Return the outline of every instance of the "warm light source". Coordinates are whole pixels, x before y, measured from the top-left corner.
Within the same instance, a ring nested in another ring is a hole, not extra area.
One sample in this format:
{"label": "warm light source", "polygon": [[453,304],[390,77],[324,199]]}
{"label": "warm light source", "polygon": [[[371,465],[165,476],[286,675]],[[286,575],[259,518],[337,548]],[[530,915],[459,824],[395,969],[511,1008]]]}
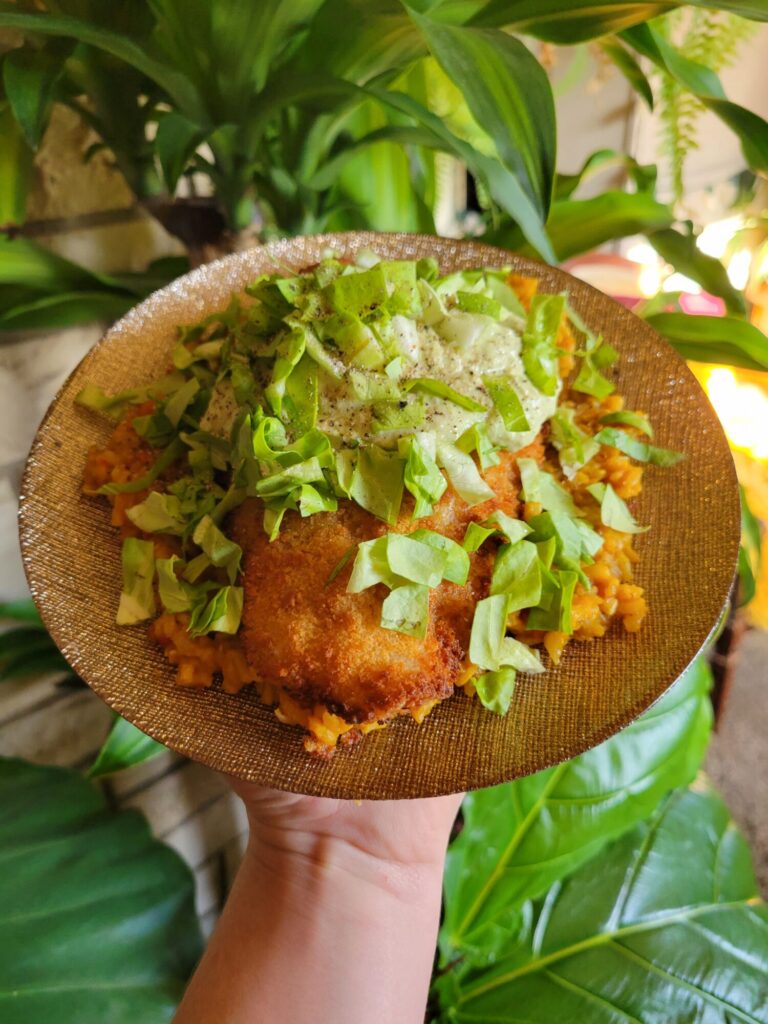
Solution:
{"label": "warm light source", "polygon": [[738,290],[743,290],[746,286],[749,280],[751,267],[752,255],[748,249],[740,249],[730,259],[727,266],[727,274],[732,286]]}
{"label": "warm light source", "polygon": [[755,384],[738,381],[734,371],[726,367],[717,367],[710,370],[705,380],[705,387],[710,400],[722,424],[729,441],[734,448],[742,450],[753,458],[768,461],[768,394]]}

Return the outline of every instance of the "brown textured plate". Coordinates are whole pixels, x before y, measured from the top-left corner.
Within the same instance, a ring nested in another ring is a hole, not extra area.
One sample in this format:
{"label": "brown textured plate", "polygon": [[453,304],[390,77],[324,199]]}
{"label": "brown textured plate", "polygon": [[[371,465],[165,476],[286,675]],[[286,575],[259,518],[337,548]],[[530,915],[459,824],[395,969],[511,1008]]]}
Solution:
{"label": "brown textured plate", "polygon": [[[216,769],[285,790],[325,796],[378,799],[431,796],[500,783],[574,756],[616,733],[659,698],[698,653],[716,625],[733,581],[739,536],[739,501],[733,464],[723,432],[703,392],[685,364],[651,328],[608,297],[563,272],[484,244],[413,235],[349,233],[286,240],[237,254],[196,270],[155,294],[127,314],[83,360],[59,392],[37,434],[27,463],[20,514],[22,550],[30,587],[48,629],[72,666],[108,704],[157,740]],[[248,688],[237,695],[175,686],[171,669],[142,626],[117,628],[113,619],[121,585],[120,546],[105,503],[82,496],[79,485],[88,448],[105,442],[111,427],[94,414],[75,405],[74,397],[87,382],[115,392],[150,381],[165,372],[176,326],[226,306],[229,297],[257,275],[281,265],[297,269],[316,262],[329,247],[346,257],[365,247],[394,258],[437,257],[443,271],[464,267],[512,265],[518,272],[540,277],[544,291],[567,290],[575,310],[619,351],[618,388],[631,408],[641,408],[652,417],[658,444],[686,452],[687,459],[671,469],[648,469],[644,489],[635,506],[638,520],[653,527],[636,542],[641,555],[636,581],[645,586],[651,611],[640,633],[631,635],[616,627],[602,640],[569,645],[560,667],[541,677],[521,678],[508,716],[498,717],[461,694],[438,706],[421,726],[405,716],[325,763],[305,754],[300,730],[282,725]]]}

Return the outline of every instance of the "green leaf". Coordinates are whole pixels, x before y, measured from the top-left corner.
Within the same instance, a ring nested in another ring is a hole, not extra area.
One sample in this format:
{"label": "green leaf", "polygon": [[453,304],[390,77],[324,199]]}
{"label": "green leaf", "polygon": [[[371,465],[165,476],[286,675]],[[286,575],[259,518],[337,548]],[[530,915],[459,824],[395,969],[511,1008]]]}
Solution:
{"label": "green leaf", "polygon": [[231,583],[234,583],[240,568],[240,564],[242,557],[242,550],[240,546],[225,536],[210,516],[204,516],[197,525],[193,534],[193,540],[203,551],[210,560],[212,564],[226,570]]}
{"label": "green leaf", "polygon": [[0,6],[0,27],[15,28],[28,32],[71,38],[103,50],[140,71],[166,91],[186,114],[205,118],[205,104],[187,77],[169,64],[156,58],[144,43],[86,20],[64,15],[55,15],[45,12],[35,12],[21,11],[15,3],[3,2]]}
{"label": "green leaf", "polygon": [[645,102],[651,112],[654,107],[653,91],[647,77],[635,57],[614,37],[600,40],[600,48],[614,64],[631,86]]}
{"label": "green leaf", "polygon": [[487,407],[471,398],[460,393],[442,381],[431,378],[411,378],[402,386],[405,392],[416,391],[447,400],[466,410],[479,413],[487,413]]}
{"label": "green leaf", "polygon": [[402,503],[404,467],[404,461],[396,454],[386,452],[378,446],[373,445],[364,448],[359,451],[350,483],[350,497],[369,512],[391,525],[395,523]]}
{"label": "green leaf", "polygon": [[215,631],[233,635],[237,633],[241,620],[243,604],[243,588],[232,586],[224,586],[213,595],[207,605],[203,603],[196,605],[193,609],[190,621],[189,631],[192,636],[200,636]]}
{"label": "green leaf", "polygon": [[464,801],[465,828],[449,850],[445,880],[445,918],[440,947],[445,961],[458,954],[483,959],[493,956],[504,936],[516,927],[523,902],[536,897],[598,852],[611,839],[621,834],[651,813],[666,792],[693,779],[703,756],[710,732],[712,715],[708,695],[712,674],[701,658],[650,711],[606,742],[572,760],[505,785],[471,794]]}
{"label": "green leaf", "polygon": [[648,233],[647,237],[660,256],[674,267],[675,271],[688,277],[700,284],[706,291],[723,299],[729,312],[735,314],[745,314],[746,307],[743,295],[731,285],[725,268],[721,261],[703,253],[697,248],[695,236],[690,231],[686,234],[670,228]]}
{"label": "green leaf", "polygon": [[548,76],[539,62],[521,41],[501,31],[452,26],[435,21],[411,11],[411,16],[424,35],[433,54],[446,73],[460,90],[473,117],[493,139],[502,162],[515,176],[542,220],[546,220],[554,182],[556,141],[554,102]]}
{"label": "green leaf", "polygon": [[441,570],[442,578],[462,586],[466,584],[470,568],[470,561],[467,551],[458,543],[438,532],[426,529],[419,529],[409,534],[411,539],[428,545],[443,553],[445,559]]}
{"label": "green leaf", "polygon": [[70,43],[62,46],[60,42],[49,47],[33,50],[29,46],[9,51],[2,60],[3,82],[6,97],[29,145],[37,149],[47,123],[54,90],[63,70],[65,60],[72,47]]}
{"label": "green leaf", "polygon": [[656,28],[649,24],[641,24],[625,30],[621,36],[639,52],[666,71],[727,125],[739,138],[745,158],[752,169],[765,173],[768,169],[768,123],[758,115],[728,100],[718,77],[711,69],[686,58],[673,47]]}
{"label": "green leaf", "polygon": [[87,774],[93,778],[108,775],[141,763],[167,751],[166,747],[148,736],[136,727],[118,715],[111,728],[108,736]]}
{"label": "green leaf", "polygon": [[525,1007],[525,1024],[549,1024],[553,1021],[663,1021],[667,1024],[688,1024],[691,1020],[762,1022],[768,1000],[768,909],[758,896],[749,850],[719,796],[702,780],[688,790],[676,790],[646,823],[641,824],[562,883],[555,885],[536,909],[527,934],[497,944],[495,964],[487,970],[471,970],[441,986],[446,1019],[458,1023],[474,1021],[520,1022],[518,1008]]}
{"label": "green leaf", "polygon": [[517,673],[515,669],[510,667],[506,667],[493,672],[488,672],[481,675],[472,680],[478,697],[485,708],[499,715],[505,715],[509,709],[516,683]]}
{"label": "green leaf", "polygon": [[483,383],[507,431],[514,432],[522,432],[530,429],[521,401],[511,379],[502,377],[483,377]]}
{"label": "green leaf", "polygon": [[203,140],[204,136],[197,124],[175,111],[171,111],[158,118],[155,147],[168,191],[173,194],[178,180],[186,168],[196,148]]}
{"label": "green leaf", "polygon": [[501,667],[499,658],[501,646],[506,630],[508,603],[506,595],[497,594],[480,600],[475,607],[470,639],[469,656],[471,662],[481,668],[496,671]]}
{"label": "green leaf", "polygon": [[434,459],[427,449],[415,439],[411,437],[404,472],[404,486],[415,499],[413,514],[414,519],[430,515],[435,505],[447,488],[447,482]]}
{"label": "green leaf", "polygon": [[33,154],[8,104],[0,100],[0,137],[2,141],[0,148],[0,225],[20,225],[26,220],[26,201],[33,168]]}
{"label": "green leaf", "polygon": [[675,464],[685,458],[685,454],[671,450],[657,447],[635,438],[625,431],[611,427],[604,427],[594,436],[596,441],[601,444],[614,447],[640,462],[648,462],[653,465],[670,466]]}
{"label": "green leaf", "polygon": [[587,487],[588,492],[600,503],[601,519],[603,525],[624,533],[635,534],[646,532],[650,527],[639,526],[634,519],[626,504],[616,493],[610,484],[598,483]]}
{"label": "green leaf", "polygon": [[407,635],[423,639],[427,634],[429,606],[429,587],[422,584],[404,584],[393,589],[385,599],[382,605],[381,627],[397,631]]}
{"label": "green leaf", "polygon": [[100,320],[111,322],[121,317],[137,303],[135,297],[119,294],[111,294],[105,291],[84,291],[80,292],[64,292],[54,295],[45,295],[33,300],[6,305],[0,298],[0,330],[11,331],[57,329]]}
{"label": "green leaf", "polygon": [[122,551],[122,565],[123,585],[116,617],[117,625],[132,625],[152,617],[155,613],[154,580],[155,568],[154,547],[153,542],[130,537],[123,540]]}
{"label": "green leaf", "polygon": [[744,487],[740,484],[741,510],[741,541],[738,568],[740,587],[738,595],[740,608],[746,605],[755,597],[758,579],[762,562],[762,528],[759,520],[752,511],[749,505]]}
{"label": "green leaf", "polygon": [[437,462],[443,468],[456,492],[471,506],[479,504],[495,497],[495,493],[492,489],[483,479],[472,457],[451,444],[440,442],[437,446]]}
{"label": "green leaf", "polygon": [[29,622],[42,626],[42,622],[36,606],[32,599],[23,600],[0,603],[0,621],[6,619],[14,621]]}
{"label": "green leaf", "polygon": [[194,882],[189,870],[176,853],[152,837],[144,819],[136,811],[109,811],[99,790],[73,771],[4,759],[0,761],[0,846],[6,866],[0,886],[3,913],[0,931],[0,1011],[4,1024],[29,1024],[52,1021],[62,1024],[158,1024],[169,1021],[203,947],[194,908]]}
{"label": "green leaf", "polygon": [[668,340],[673,347],[686,359],[719,364],[726,364],[761,371],[768,370],[768,339],[760,329],[745,320],[730,316],[716,317],[678,313],[659,313],[646,317],[647,322]]}

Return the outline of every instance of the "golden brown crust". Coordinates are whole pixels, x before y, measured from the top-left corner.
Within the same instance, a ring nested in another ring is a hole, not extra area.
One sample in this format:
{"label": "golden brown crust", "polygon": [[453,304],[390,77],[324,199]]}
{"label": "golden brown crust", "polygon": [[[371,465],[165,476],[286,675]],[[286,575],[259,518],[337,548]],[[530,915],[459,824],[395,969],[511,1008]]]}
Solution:
{"label": "golden brown crust", "polygon": [[[467,651],[475,603],[487,594],[494,553],[488,549],[472,554],[470,578],[465,588],[446,581],[430,593],[430,620],[426,638],[418,639],[380,627],[381,604],[388,591],[382,584],[355,595],[345,592],[350,570],[347,566],[331,583],[326,582],[334,567],[352,546],[385,533],[387,526],[351,502],[342,501],[336,513],[322,513],[303,519],[296,513],[287,513],[279,537],[270,544],[263,528],[261,502],[247,501],[233,517],[233,535],[243,548],[245,596],[242,635],[247,658],[262,680],[282,685],[296,700],[308,707],[320,703],[351,722],[378,721],[400,711],[450,696]],[[519,479],[514,459],[525,453],[541,460],[544,448],[539,440],[517,455],[502,452],[500,464],[485,473],[498,498],[470,509],[450,487],[430,517],[414,521],[407,502],[394,529],[404,533],[421,528],[433,529],[460,542],[469,522],[482,520],[498,508],[514,516],[518,508]]]}

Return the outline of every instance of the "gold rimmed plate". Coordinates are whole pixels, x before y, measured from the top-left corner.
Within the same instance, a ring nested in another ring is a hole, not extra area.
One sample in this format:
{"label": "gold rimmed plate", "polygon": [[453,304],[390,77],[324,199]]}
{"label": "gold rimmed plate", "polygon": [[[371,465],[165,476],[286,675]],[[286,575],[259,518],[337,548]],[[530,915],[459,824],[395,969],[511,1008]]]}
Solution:
{"label": "gold rimmed plate", "polygon": [[[47,628],[71,665],[108,704],[147,733],[176,750],[215,769],[281,789],[322,796],[376,799],[432,796],[500,783],[577,755],[614,734],[657,700],[688,666],[714,630],[733,582],[739,539],[739,497],[733,464],[724,434],[707,399],[682,359],[645,323],[605,295],[561,271],[481,243],[415,235],[354,232],[284,240],[236,254],[197,269],[149,297],[115,325],[72,373],[52,404],[35,438],[26,468],[20,512],[22,552],[30,587]],[[420,726],[406,715],[326,762],[312,758],[303,750],[301,730],[282,725],[249,687],[234,696],[217,689],[187,689],[174,684],[174,672],[143,626],[117,627],[114,614],[121,585],[120,543],[105,504],[80,493],[87,449],[106,442],[112,427],[73,400],[87,382],[113,393],[151,382],[166,371],[177,328],[221,308],[252,279],[279,266],[298,269],[317,262],[330,248],[344,257],[369,248],[388,258],[436,257],[443,272],[461,268],[510,265],[519,273],[540,278],[542,291],[567,291],[573,308],[620,353],[615,381],[629,408],[642,409],[652,418],[658,444],[685,452],[686,460],[668,469],[648,468],[643,492],[633,505],[639,521],[653,525],[638,541],[637,582],[645,588],[650,611],[640,633],[628,634],[616,624],[603,639],[569,644],[560,666],[539,677],[520,678],[509,713],[500,718],[460,693],[437,707]]]}

